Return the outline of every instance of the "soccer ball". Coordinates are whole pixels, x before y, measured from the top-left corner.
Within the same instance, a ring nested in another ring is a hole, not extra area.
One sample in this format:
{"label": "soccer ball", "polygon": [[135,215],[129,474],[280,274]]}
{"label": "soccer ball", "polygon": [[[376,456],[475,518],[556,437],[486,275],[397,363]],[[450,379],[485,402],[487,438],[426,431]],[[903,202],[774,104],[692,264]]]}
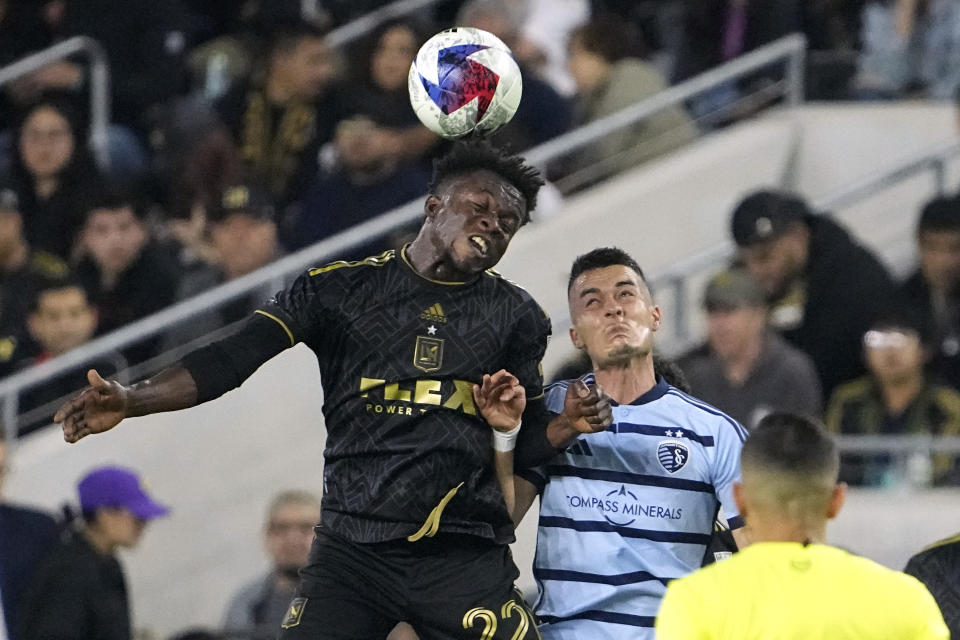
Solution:
{"label": "soccer ball", "polygon": [[521,73],[508,47],[497,37],[481,29],[458,27],[437,33],[421,47],[409,71],[408,86],[412,106],[419,119],[428,129],[445,138],[458,138],[474,132],[489,133],[506,124],[514,115],[520,102],[522,91]]}

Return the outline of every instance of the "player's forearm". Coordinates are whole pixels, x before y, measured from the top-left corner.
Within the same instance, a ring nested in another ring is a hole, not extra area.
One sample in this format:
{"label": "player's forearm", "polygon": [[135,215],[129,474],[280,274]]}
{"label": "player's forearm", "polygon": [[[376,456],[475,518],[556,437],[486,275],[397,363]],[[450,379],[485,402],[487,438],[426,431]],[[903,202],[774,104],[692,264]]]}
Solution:
{"label": "player's forearm", "polygon": [[180,365],[175,365],[152,377],[127,388],[127,398],[126,417],[133,417],[188,408],[197,404],[197,388],[195,380],[187,369]]}
{"label": "player's forearm", "polygon": [[547,440],[554,449],[561,450],[566,448],[576,440],[580,433],[574,426],[572,421],[564,415],[560,414],[553,417],[548,423],[546,429]]}
{"label": "player's forearm", "polygon": [[508,451],[498,451],[494,450],[494,462],[497,478],[503,493],[507,510],[516,524],[514,511],[516,506],[516,493],[514,473],[514,455],[512,450]]}

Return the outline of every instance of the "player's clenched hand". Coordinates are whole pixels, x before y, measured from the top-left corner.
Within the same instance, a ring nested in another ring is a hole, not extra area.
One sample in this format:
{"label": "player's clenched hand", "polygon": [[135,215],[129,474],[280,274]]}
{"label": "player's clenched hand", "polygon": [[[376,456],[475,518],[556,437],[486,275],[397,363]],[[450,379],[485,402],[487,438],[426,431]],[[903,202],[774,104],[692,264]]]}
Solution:
{"label": "player's clenched hand", "polygon": [[606,430],[612,423],[613,419],[610,401],[599,385],[588,385],[577,379],[567,389],[564,404],[564,416],[569,420],[572,427],[580,433],[590,433]]}
{"label": "player's clenched hand", "polygon": [[484,374],[482,384],[473,386],[473,393],[474,401],[483,416],[492,427],[499,431],[509,431],[517,427],[520,422],[526,403],[525,390],[516,377],[502,369],[493,375]]}
{"label": "player's clenched hand", "polygon": [[66,442],[74,443],[87,435],[106,431],[114,427],[126,416],[127,404],[127,392],[125,387],[118,382],[105,380],[94,370],[89,370],[88,375],[89,387],[62,406],[54,416],[54,422],[61,423]]}

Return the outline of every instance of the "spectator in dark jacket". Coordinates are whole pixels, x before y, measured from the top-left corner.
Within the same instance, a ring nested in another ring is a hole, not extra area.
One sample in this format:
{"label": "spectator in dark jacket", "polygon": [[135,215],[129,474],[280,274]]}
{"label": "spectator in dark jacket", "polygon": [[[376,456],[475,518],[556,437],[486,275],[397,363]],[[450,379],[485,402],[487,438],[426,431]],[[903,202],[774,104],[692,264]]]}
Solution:
{"label": "spectator in dark jacket", "polygon": [[54,551],[38,574],[24,600],[22,621],[23,640],[130,640],[132,636],[129,601],[123,570],[116,555],[119,548],[131,549],[136,547],[149,521],[168,514],[169,509],[157,503],[145,492],[140,478],[131,470],[118,467],[102,467],[88,473],[79,483],[78,490],[84,522]]}
{"label": "spectator in dark jacket", "polygon": [[839,383],[864,374],[860,348],[862,336],[879,315],[895,306],[896,287],[886,269],[872,253],[854,241],[845,229],[828,217],[811,213],[805,202],[796,196],[774,191],[759,191],[748,196],[736,207],[731,220],[731,231],[743,264],[763,289],[771,306],[771,325],[788,340],[812,357],[826,398]]}
{"label": "spectator in dark jacket", "polygon": [[13,169],[13,179],[20,197],[27,240],[32,247],[50,252],[65,260],[69,260],[78,231],[83,222],[84,204],[99,187],[100,177],[85,146],[85,139],[79,129],[79,119],[67,103],[50,99],[39,102],[27,110],[18,131],[16,152]]}
{"label": "spectator in dark jacket", "polygon": [[[0,493],[0,592],[2,596],[0,626],[0,635],[5,621],[9,640],[18,640],[20,623],[19,614],[23,597],[28,589],[39,566],[50,552],[55,548],[58,541],[58,528],[53,518],[43,512],[8,503]],[[0,436],[0,486],[10,467],[10,460],[6,444]]]}
{"label": "spectator in dark jacket", "polygon": [[[129,195],[107,192],[94,200],[88,209],[79,242],[82,257],[76,268],[76,273],[97,313],[98,318],[97,333],[102,335],[163,309],[174,302],[179,281],[179,275],[173,258],[152,240],[145,223],[141,218],[142,211]],[[132,365],[153,356],[154,340],[126,349],[127,359]]]}
{"label": "spectator in dark jacket", "polygon": [[918,268],[901,284],[901,294],[905,304],[921,317],[925,331],[930,336],[932,350],[929,368],[932,375],[960,390],[960,199],[938,197],[925,205],[919,219],[916,234],[919,263]]}

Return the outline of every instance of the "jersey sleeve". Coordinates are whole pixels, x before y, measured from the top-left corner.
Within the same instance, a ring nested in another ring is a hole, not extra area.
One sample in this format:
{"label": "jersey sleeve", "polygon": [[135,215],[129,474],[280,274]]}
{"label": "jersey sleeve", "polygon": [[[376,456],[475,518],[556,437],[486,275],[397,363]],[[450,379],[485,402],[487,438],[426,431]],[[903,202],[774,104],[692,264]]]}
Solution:
{"label": "jersey sleeve", "polygon": [[299,342],[309,340],[312,335],[323,328],[324,322],[333,315],[334,296],[346,294],[346,288],[341,281],[343,277],[337,272],[326,267],[312,270],[298,277],[290,287],[278,293],[254,312],[268,318],[280,325],[286,333],[292,346]]}
{"label": "jersey sleeve", "polygon": [[742,527],[744,523],[733,497],[733,485],[740,480],[740,455],[745,438],[746,432],[743,427],[728,417],[723,416],[724,423],[719,424],[716,440],[716,450],[711,479],[717,499],[721,505],[728,524],[731,530]]}
{"label": "jersey sleeve", "polygon": [[670,583],[668,587],[655,622],[656,640],[708,640],[710,636],[700,622],[704,610],[695,601],[695,594],[690,588],[690,582],[681,578]]}
{"label": "jersey sleeve", "polygon": [[525,391],[527,400],[522,419],[522,425],[515,452],[515,467],[519,470],[541,464],[556,455],[556,451],[549,442],[546,433],[546,428],[551,416],[547,410],[543,392],[543,377],[541,363],[551,331],[550,319],[536,303],[529,301],[521,310],[510,336],[507,361],[504,368],[517,377]]}

